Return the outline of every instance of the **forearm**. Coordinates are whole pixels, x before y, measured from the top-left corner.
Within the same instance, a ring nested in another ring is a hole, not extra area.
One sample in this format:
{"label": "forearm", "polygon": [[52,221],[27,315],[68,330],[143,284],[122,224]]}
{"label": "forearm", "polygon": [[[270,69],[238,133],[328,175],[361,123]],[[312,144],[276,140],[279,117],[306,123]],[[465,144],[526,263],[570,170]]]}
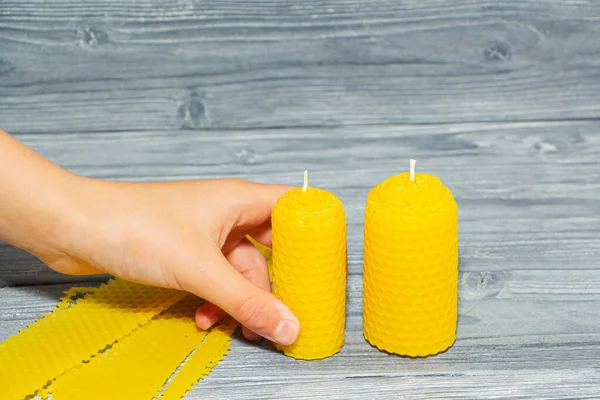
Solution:
{"label": "forearm", "polygon": [[0,240],[24,249],[35,254],[46,247],[54,246],[54,242],[58,240],[65,224],[66,209],[69,203],[69,195],[78,178],[62,169],[44,158],[0,129]]}

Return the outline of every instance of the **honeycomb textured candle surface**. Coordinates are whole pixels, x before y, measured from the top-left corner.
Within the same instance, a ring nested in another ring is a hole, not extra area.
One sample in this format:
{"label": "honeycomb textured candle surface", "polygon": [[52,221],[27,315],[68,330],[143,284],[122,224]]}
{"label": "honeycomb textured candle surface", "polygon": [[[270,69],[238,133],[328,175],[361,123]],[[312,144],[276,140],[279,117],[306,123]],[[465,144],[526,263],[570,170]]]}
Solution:
{"label": "honeycomb textured candle surface", "polygon": [[287,346],[277,344],[276,347],[287,355],[299,359],[321,359],[337,353],[343,345],[344,339],[347,264],[346,243],[346,222],[342,202],[332,193],[317,188],[308,188],[306,193],[299,189],[290,191],[280,198],[273,209],[272,218],[272,243],[273,293],[291,309],[300,321],[300,333],[295,343]]}
{"label": "honeycomb textured candle surface", "polygon": [[153,317],[183,297],[183,292],[146,286],[120,280],[112,280],[69,307],[62,306],[0,344],[0,398],[8,400],[20,400],[33,393],[62,373],[88,359],[102,349],[146,323]]}
{"label": "honeycomb textured candle surface", "polygon": [[102,399],[120,400],[139,399],[151,399],[157,396],[167,380],[185,359],[202,341],[208,332],[196,328],[194,315],[202,300],[194,296],[189,295],[151,320],[145,325],[117,342],[105,352],[97,355],[87,363],[72,369],[56,379],[50,390],[53,395],[53,400],[79,400],[84,392],[87,400]]}
{"label": "honeycomb textured candle surface", "polygon": [[369,192],[365,213],[364,240],[364,279],[363,312],[364,334],[367,341],[381,350],[406,356],[417,357],[432,355],[448,349],[455,342],[456,334],[458,291],[458,209],[451,192],[438,178],[427,174],[417,174],[414,181],[410,181],[408,172],[388,178]]}

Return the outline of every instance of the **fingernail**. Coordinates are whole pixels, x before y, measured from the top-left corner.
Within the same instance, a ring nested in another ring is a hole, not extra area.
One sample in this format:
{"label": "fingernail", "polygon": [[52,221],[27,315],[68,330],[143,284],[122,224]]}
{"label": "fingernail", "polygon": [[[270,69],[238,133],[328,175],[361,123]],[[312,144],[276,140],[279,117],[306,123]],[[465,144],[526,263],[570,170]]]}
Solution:
{"label": "fingernail", "polygon": [[208,317],[206,315],[203,315],[196,317],[196,325],[198,325],[198,327],[204,331],[205,331],[211,328],[215,323],[214,318]]}
{"label": "fingernail", "polygon": [[284,303],[277,299],[276,306],[280,314],[281,320],[278,325],[273,334],[272,340],[283,345],[288,345],[293,343],[297,338],[299,334],[300,326],[299,320],[297,318],[293,313]]}
{"label": "fingernail", "polygon": [[196,319],[196,323],[199,328],[203,330],[207,330],[210,329],[213,324],[210,318],[203,315],[201,316],[197,316]]}
{"label": "fingernail", "polygon": [[218,321],[219,317],[213,313],[207,313],[199,311],[197,311],[196,316],[196,323],[199,328],[203,330],[207,330],[209,329]]}
{"label": "fingernail", "polygon": [[299,328],[297,324],[288,320],[281,320],[273,334],[273,340],[283,345],[289,345],[293,343],[296,339],[299,332]]}
{"label": "fingernail", "polygon": [[299,322],[297,318],[287,306],[282,302],[278,300],[276,303],[276,306],[279,312],[280,312],[280,316],[283,320],[287,320],[299,325]]}

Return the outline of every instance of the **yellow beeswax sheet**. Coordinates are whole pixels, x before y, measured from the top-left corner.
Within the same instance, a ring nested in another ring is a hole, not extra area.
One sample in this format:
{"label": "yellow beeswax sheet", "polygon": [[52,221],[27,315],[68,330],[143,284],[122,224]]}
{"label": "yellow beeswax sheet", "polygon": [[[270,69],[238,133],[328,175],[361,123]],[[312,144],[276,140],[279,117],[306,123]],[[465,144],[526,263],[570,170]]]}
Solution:
{"label": "yellow beeswax sheet", "polygon": [[122,400],[137,399],[151,399],[157,396],[167,380],[185,359],[205,337],[208,332],[200,330],[195,326],[194,313],[202,301],[197,297],[189,295],[182,300],[154,318],[147,324],[116,343],[107,351],[91,359],[89,363],[73,369],[58,378],[52,385],[53,400],[75,400],[84,397],[89,400],[100,399]]}
{"label": "yellow beeswax sheet", "polygon": [[84,294],[88,294],[93,293],[98,290],[98,288],[92,287],[72,287],[63,292],[63,296],[60,298],[60,302],[56,305],[58,309],[68,308],[75,302],[74,299],[77,295]]}
{"label": "yellow beeswax sheet", "polygon": [[[60,302],[56,306],[55,310],[58,310],[68,308],[73,304],[74,304],[77,296],[84,295],[95,292],[99,288],[93,287],[72,287],[63,292],[63,296],[60,298]],[[44,387],[39,389],[35,392],[35,396],[39,396],[42,400],[46,400],[49,396],[49,390],[50,383]]]}
{"label": "yellow beeswax sheet", "polygon": [[20,400],[32,394],[56,377],[90,357],[149,321],[153,317],[185,296],[183,292],[141,285],[117,279],[101,286],[95,292],[69,306],[63,305],[0,344],[0,386],[3,400]]}
{"label": "yellow beeswax sheet", "polygon": [[173,378],[160,398],[162,400],[172,400],[182,398],[198,381],[206,376],[218,362],[220,362],[229,350],[231,337],[237,326],[236,322],[230,319],[226,319],[218,325],[212,329],[205,339],[190,356],[177,374]]}
{"label": "yellow beeswax sheet", "polygon": [[44,400],[48,399],[49,395],[49,393],[47,389],[45,388],[41,388],[43,389],[39,389],[35,394],[35,395],[40,397],[43,400]]}

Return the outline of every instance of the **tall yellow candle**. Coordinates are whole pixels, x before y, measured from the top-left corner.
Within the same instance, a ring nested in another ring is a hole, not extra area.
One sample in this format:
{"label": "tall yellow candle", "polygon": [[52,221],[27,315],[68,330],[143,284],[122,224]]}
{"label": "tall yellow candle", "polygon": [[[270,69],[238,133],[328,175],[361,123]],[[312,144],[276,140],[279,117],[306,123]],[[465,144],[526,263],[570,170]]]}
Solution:
{"label": "tall yellow candle", "polygon": [[414,160],[411,160],[411,172],[391,177],[383,181],[370,191],[365,210],[363,323],[365,339],[381,350],[402,355],[416,357],[432,355],[448,349],[455,342],[456,334],[458,291],[458,208],[451,192],[437,177],[426,174],[414,174]]}
{"label": "tall yellow candle", "polygon": [[308,360],[328,357],[338,352],[344,344],[345,309],[347,266],[345,213],[341,201],[329,191],[308,187],[306,171],[304,189],[296,189],[287,193],[278,200],[272,212],[272,244],[273,293],[293,311],[300,321],[300,333],[295,343],[287,346],[277,344],[276,347],[287,355],[295,358]]}

